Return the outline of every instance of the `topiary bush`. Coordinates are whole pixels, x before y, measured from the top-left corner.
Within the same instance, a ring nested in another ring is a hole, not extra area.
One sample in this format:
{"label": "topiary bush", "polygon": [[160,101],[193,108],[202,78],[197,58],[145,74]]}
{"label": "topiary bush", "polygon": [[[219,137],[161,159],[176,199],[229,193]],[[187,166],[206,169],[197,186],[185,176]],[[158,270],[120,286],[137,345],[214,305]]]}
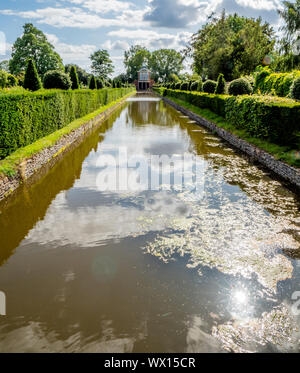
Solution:
{"label": "topiary bush", "polygon": [[181,85],[180,89],[184,91],[188,91],[188,89],[189,83],[187,82],[183,82]]}
{"label": "topiary bush", "polygon": [[[295,79],[291,87],[290,91],[290,95],[293,99],[298,100],[300,100],[300,77],[296,79]],[[299,120],[300,122],[300,117]]]}
{"label": "topiary bush", "polygon": [[202,79],[199,79],[197,83],[198,83],[197,90],[199,92],[203,92],[203,83]]}
{"label": "topiary bush", "polygon": [[36,91],[42,88],[42,84],[35,65],[34,61],[31,59],[29,59],[26,70],[25,74],[23,87],[31,91]]}
{"label": "topiary bush", "polygon": [[191,84],[191,89],[189,90],[193,91],[197,91],[198,89],[198,81],[197,83],[196,81]]}
{"label": "topiary bush", "polygon": [[0,70],[0,88],[2,88],[2,89],[6,87],[7,81],[7,75],[8,75],[6,71],[2,70]]}
{"label": "topiary bush", "polygon": [[225,94],[226,82],[224,78],[224,76],[221,72],[221,74],[219,74],[217,81],[217,83],[215,91],[216,94]]}
{"label": "topiary bush", "polygon": [[175,89],[178,90],[182,89],[181,88],[181,83],[179,82],[178,81],[175,85]]}
{"label": "topiary bush", "polygon": [[247,80],[243,78],[239,78],[232,81],[230,83],[228,87],[228,91],[229,95],[233,95],[235,96],[240,95],[251,94],[252,92],[252,88],[250,84]]}
{"label": "topiary bush", "polygon": [[203,92],[208,93],[214,93],[216,88],[217,83],[215,81],[211,80],[206,80],[203,84]]}
{"label": "topiary bush", "polygon": [[72,84],[72,87],[71,85],[72,90],[79,89],[80,85],[79,87],[79,79],[77,73],[76,68],[75,66],[71,66],[70,73],[69,73]]}
{"label": "topiary bush", "polygon": [[18,85],[18,80],[14,75],[10,74],[8,74],[7,77],[7,82],[6,86],[9,87],[14,87]]}
{"label": "topiary bush", "polygon": [[91,76],[89,83],[89,89],[93,90],[96,89],[97,89],[97,82],[94,76]]}
{"label": "topiary bush", "polygon": [[55,70],[51,70],[47,72],[46,71],[43,81],[45,90],[46,89],[58,89],[67,90],[71,89],[72,85],[72,83],[69,75],[62,72],[63,71]]}
{"label": "topiary bush", "polygon": [[96,84],[97,82],[97,89],[103,89],[104,88],[104,84],[102,80],[101,79],[97,79]]}

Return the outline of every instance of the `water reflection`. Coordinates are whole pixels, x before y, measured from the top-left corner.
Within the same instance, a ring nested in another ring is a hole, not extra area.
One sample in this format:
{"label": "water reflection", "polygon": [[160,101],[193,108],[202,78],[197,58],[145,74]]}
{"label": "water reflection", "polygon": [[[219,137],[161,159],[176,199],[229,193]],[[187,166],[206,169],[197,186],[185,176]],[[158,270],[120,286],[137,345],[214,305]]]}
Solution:
{"label": "water reflection", "polygon": [[[128,102],[96,131],[32,184],[23,186],[11,199],[0,205],[0,290],[7,294],[7,317],[0,319],[0,351],[167,352],[256,351],[299,350],[299,340],[295,337],[295,329],[300,323],[290,312],[291,296],[300,284],[299,247],[300,222],[298,197],[270,174],[255,165],[214,136],[159,100]],[[125,146],[129,155],[192,154],[206,163],[204,195],[185,189],[101,192],[97,188],[98,162],[108,149],[114,152]]]}

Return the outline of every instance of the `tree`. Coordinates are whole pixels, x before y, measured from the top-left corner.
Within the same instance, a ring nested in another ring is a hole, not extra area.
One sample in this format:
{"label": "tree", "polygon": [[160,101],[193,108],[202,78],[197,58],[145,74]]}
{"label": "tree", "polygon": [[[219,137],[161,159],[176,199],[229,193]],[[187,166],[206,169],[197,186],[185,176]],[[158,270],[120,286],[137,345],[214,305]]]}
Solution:
{"label": "tree", "polygon": [[0,62],[0,70],[5,70],[3,71],[9,72],[9,62],[8,60],[4,60]]}
{"label": "tree", "polygon": [[114,70],[113,65],[108,52],[105,50],[98,50],[90,56],[92,63],[91,67],[93,72],[97,78],[104,80],[108,79],[109,75],[113,73]]}
{"label": "tree", "polygon": [[292,70],[296,68],[300,68],[300,0],[296,0],[295,3],[288,1],[283,1],[283,10],[278,10],[279,15],[280,15],[284,22],[284,24],[281,28],[281,31],[283,31],[283,36],[279,43],[279,54],[275,61],[275,68],[281,71],[288,71]]}
{"label": "tree", "polygon": [[49,70],[64,70],[62,60],[54,48],[48,41],[44,33],[36,28],[30,23],[24,25],[24,32],[22,36],[17,39],[12,48],[12,57],[9,63],[9,69],[12,74],[16,75],[25,70],[28,59],[30,58],[34,61],[38,74],[42,76]]}
{"label": "tree", "polygon": [[32,91],[36,91],[42,88],[42,84],[39,76],[34,62],[33,59],[29,59],[28,62],[25,74],[24,83],[24,88]]}
{"label": "tree", "polygon": [[7,77],[8,75],[6,71],[2,70],[0,70],[0,88],[2,88],[2,89],[6,87],[7,81]]}
{"label": "tree", "polygon": [[138,77],[138,72],[142,67],[144,65],[148,66],[151,55],[151,54],[146,48],[139,45],[134,45],[136,46],[132,46],[129,50],[124,52],[124,64],[126,68],[126,72],[128,79],[129,82],[134,82]]}
{"label": "tree", "polygon": [[165,82],[174,81],[174,74],[178,76],[183,67],[182,63],[183,59],[182,55],[178,52],[173,49],[161,49],[154,51],[151,55],[149,59],[149,67],[152,72],[152,76],[155,81]]}
{"label": "tree", "polygon": [[72,82],[69,75],[58,70],[53,70],[55,71],[48,71],[44,76],[44,88],[49,89],[58,89],[67,90],[71,89],[72,85]]}
{"label": "tree", "polygon": [[220,73],[217,80],[217,85],[215,91],[216,94],[224,94],[225,92],[226,82],[224,78],[224,75],[221,73]]}
{"label": "tree", "polygon": [[89,89],[93,89],[91,90],[97,89],[97,85],[96,78],[93,76],[91,76],[89,84]]}
{"label": "tree", "polygon": [[85,86],[88,86],[91,74],[87,73],[84,69],[79,66],[75,64],[74,65],[70,64],[66,64],[68,65],[65,65],[65,72],[69,74],[73,65],[76,69],[77,75],[78,75],[79,83]]}
{"label": "tree", "polygon": [[208,21],[197,33],[193,35],[190,45],[186,50],[186,54],[190,55],[193,59],[193,69],[204,78],[215,79],[218,77],[219,73],[223,73],[226,80],[228,81],[243,75],[247,75],[254,71],[257,66],[261,64],[265,56],[272,52],[275,44],[274,34],[273,30],[268,23],[262,23],[261,18],[256,19],[252,19],[241,17],[236,14],[227,16],[224,10],[220,18],[210,17]]}
{"label": "tree", "polygon": [[76,68],[75,66],[72,66],[70,70],[70,73],[69,73],[72,84],[71,88],[73,89],[71,90],[79,89],[79,81],[77,73]]}

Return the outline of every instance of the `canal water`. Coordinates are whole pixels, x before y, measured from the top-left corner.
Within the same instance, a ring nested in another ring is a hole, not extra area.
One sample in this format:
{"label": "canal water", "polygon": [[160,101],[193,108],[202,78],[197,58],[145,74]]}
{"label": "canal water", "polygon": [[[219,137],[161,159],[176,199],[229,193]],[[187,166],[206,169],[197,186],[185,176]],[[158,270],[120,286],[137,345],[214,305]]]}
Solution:
{"label": "canal water", "polygon": [[[211,133],[163,102],[151,96],[138,95],[127,102],[102,125],[35,182],[24,186],[7,201],[0,204],[0,291],[6,295],[6,316],[0,316],[0,352],[254,352],[300,352],[300,229],[299,198],[273,175],[254,164]],[[118,178],[127,168],[130,172],[127,190]],[[176,166],[183,164],[189,176],[178,180]],[[175,161],[169,169],[156,162],[159,156]],[[115,158],[119,161],[116,175]],[[148,183],[153,178],[160,183]]]}

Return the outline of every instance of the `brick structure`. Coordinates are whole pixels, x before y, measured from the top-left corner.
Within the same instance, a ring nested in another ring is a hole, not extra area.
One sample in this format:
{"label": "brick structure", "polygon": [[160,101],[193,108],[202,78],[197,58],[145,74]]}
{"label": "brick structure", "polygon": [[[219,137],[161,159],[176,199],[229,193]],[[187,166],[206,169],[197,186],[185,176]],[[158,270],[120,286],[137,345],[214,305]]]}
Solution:
{"label": "brick structure", "polygon": [[149,89],[154,85],[154,81],[152,80],[151,79],[151,73],[144,65],[138,72],[138,80],[135,80],[134,85],[135,83],[137,91],[145,91]]}

